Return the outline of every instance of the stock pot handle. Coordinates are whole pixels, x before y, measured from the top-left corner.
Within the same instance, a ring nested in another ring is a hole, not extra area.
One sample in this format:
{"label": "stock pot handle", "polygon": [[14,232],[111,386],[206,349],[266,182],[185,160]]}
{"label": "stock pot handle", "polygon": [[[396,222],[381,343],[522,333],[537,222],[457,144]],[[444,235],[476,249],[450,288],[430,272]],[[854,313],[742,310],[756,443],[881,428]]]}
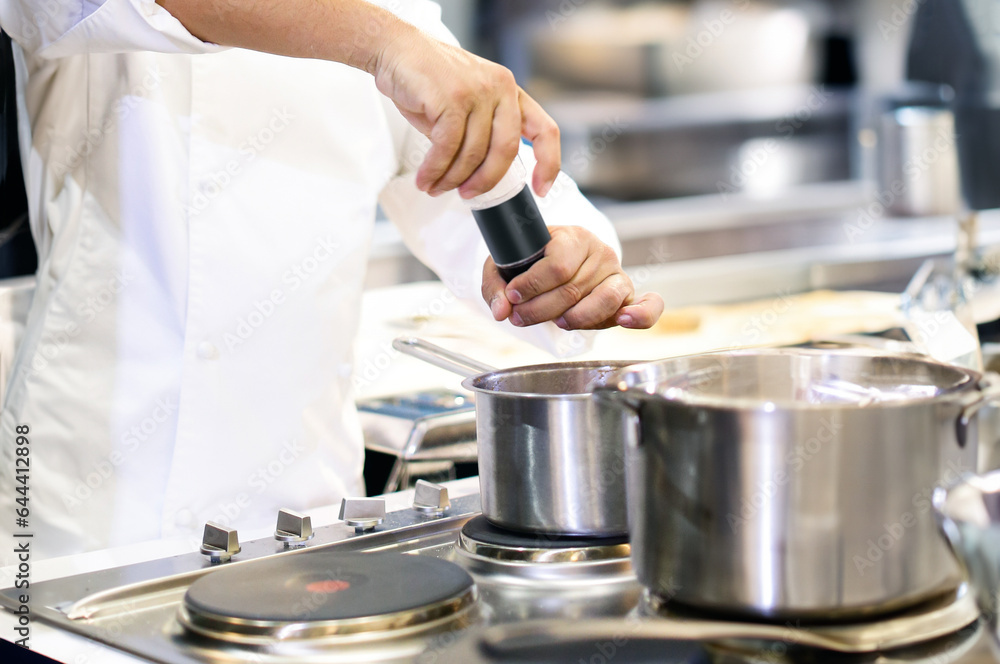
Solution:
{"label": "stock pot handle", "polygon": [[963,407],[956,421],[956,437],[960,447],[964,448],[967,442],[968,428],[972,418],[985,406],[991,403],[1000,401],[1000,374],[989,373],[980,381],[979,390],[974,399]]}
{"label": "stock pot handle", "polygon": [[629,420],[634,429],[634,435],[626,439],[626,444],[636,447],[642,446],[642,439],[640,427],[641,418],[640,409],[642,404],[639,399],[614,385],[606,385],[593,388],[592,396],[599,401],[604,401],[629,411]]}

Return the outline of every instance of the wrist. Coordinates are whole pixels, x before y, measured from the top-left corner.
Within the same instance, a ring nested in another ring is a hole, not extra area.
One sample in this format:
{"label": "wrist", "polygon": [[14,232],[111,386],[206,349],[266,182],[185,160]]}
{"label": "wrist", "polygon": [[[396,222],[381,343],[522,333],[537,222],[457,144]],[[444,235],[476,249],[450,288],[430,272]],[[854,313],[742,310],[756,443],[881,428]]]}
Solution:
{"label": "wrist", "polygon": [[375,8],[367,21],[358,25],[354,39],[354,47],[346,64],[376,76],[394,56],[394,51],[418,29],[389,12],[380,8]]}

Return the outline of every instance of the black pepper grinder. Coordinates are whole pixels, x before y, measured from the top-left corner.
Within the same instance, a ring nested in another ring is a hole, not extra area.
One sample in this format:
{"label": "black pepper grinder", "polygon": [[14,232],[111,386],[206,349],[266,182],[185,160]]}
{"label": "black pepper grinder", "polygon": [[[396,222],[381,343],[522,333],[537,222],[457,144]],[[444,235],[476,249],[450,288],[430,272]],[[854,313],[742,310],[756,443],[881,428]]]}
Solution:
{"label": "black pepper grinder", "polygon": [[506,174],[492,190],[468,200],[477,224],[502,278],[507,282],[527,270],[544,255],[545,246],[551,237],[526,181],[526,170],[517,156]]}

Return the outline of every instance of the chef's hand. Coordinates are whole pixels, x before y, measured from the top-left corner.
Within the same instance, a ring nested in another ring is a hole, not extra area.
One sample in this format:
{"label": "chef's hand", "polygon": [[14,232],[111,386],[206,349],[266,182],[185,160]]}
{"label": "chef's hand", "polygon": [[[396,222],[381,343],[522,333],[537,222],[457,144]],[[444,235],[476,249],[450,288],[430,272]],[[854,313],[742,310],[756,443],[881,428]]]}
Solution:
{"label": "chef's hand", "polygon": [[594,234],[578,226],[555,226],[549,228],[552,238],[546,246],[544,257],[508,283],[500,276],[493,259],[487,259],[484,267],[482,293],[497,321],[508,319],[516,326],[526,326],[552,320],[563,329],[601,329],[618,325],[628,328],[649,328],[659,319],[664,307],[662,299],[657,293],[649,293],[636,297],[631,280],[624,272],[613,249],[599,240]]}
{"label": "chef's hand", "polygon": [[403,23],[395,37],[387,41],[372,67],[378,89],[392,100],[407,120],[431,140],[432,145],[417,173],[417,187],[434,195],[456,188],[466,198],[490,191],[506,172],[518,151],[521,135],[531,141],[537,161],[531,186],[539,196],[544,196],[551,187],[560,169],[559,128],[534,100],[516,85],[514,77],[508,69],[453,46],[443,43]]}

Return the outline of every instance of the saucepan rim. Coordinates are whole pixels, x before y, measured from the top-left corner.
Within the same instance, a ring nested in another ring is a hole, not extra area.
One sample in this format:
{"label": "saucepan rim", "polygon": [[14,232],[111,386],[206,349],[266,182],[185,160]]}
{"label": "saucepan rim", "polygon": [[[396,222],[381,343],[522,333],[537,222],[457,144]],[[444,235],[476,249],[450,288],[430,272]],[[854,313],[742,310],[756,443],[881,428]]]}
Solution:
{"label": "saucepan rim", "polygon": [[579,392],[554,392],[512,391],[483,387],[481,383],[493,380],[500,380],[508,375],[563,371],[568,369],[592,371],[604,368],[609,369],[607,385],[611,383],[621,371],[631,366],[647,363],[643,360],[588,360],[528,365],[501,369],[472,376],[463,380],[462,386],[470,391],[503,398],[554,399],[576,401],[591,400],[595,389],[600,389],[596,385]]}

